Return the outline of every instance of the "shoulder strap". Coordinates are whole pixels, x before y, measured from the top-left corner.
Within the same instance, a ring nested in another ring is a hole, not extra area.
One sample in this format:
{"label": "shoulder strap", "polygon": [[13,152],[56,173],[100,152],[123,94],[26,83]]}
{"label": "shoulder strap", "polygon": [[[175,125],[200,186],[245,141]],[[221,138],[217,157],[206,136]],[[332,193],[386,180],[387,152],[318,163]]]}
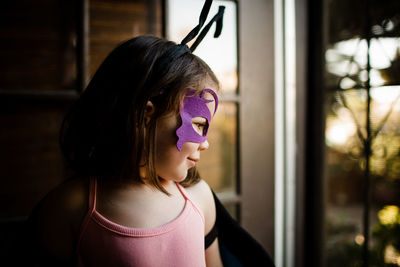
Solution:
{"label": "shoulder strap", "polygon": [[191,200],[188,195],[186,191],[183,186],[178,183],[176,183],[177,186],[179,190],[183,196],[186,200],[190,200],[191,202]]}
{"label": "shoulder strap", "polygon": [[96,203],[97,187],[97,179],[94,177],[90,177],[89,184],[89,191],[88,210],[90,214],[92,214],[96,207]]}
{"label": "shoulder strap", "polygon": [[191,205],[199,215],[201,218],[203,223],[205,223],[205,219],[203,214],[198,206],[192,200],[189,196],[189,195],[185,189],[181,184],[177,183],[176,184],[177,186],[183,196],[187,201],[191,203]]}
{"label": "shoulder strap", "polygon": [[218,229],[216,223],[214,223],[214,225],[212,229],[210,231],[205,237],[205,249],[206,249],[215,241],[218,236]]}
{"label": "shoulder strap", "polygon": [[[213,227],[210,231],[205,237],[205,249],[207,249],[215,240],[218,236],[218,229],[216,223],[215,223]],[[199,214],[200,214],[204,222],[204,218],[198,207],[190,200],[186,191],[183,186],[178,183],[177,182],[177,186],[180,191],[184,197],[186,199],[190,201],[196,209]]]}
{"label": "shoulder strap", "polygon": [[76,252],[78,256],[78,260],[80,261],[80,246],[82,237],[85,231],[91,217],[95,209],[96,205],[96,199],[97,183],[97,179],[94,177],[90,177],[89,180],[89,188],[88,207],[88,211],[83,220],[80,229],[80,231],[76,248]]}

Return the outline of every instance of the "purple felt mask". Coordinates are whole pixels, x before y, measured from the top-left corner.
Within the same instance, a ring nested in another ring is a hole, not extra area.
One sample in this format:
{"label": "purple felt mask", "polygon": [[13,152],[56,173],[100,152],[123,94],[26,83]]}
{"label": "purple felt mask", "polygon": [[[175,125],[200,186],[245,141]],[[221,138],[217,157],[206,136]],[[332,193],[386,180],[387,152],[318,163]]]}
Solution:
{"label": "purple felt mask", "polygon": [[[200,96],[193,90],[189,90],[185,97],[183,101],[183,105],[180,109],[180,116],[182,120],[182,124],[176,131],[176,135],[178,136],[177,147],[180,152],[182,147],[185,142],[189,142],[202,143],[207,139],[208,126],[212,116],[209,109],[206,104],[214,100],[208,100],[204,97],[205,93],[209,93],[214,96],[215,102],[215,110],[213,116],[217,110],[218,104],[218,98],[216,94],[213,90],[207,88],[203,90]],[[192,124],[192,119],[196,117],[202,117],[206,119],[206,124],[204,135],[201,135],[194,130]]]}

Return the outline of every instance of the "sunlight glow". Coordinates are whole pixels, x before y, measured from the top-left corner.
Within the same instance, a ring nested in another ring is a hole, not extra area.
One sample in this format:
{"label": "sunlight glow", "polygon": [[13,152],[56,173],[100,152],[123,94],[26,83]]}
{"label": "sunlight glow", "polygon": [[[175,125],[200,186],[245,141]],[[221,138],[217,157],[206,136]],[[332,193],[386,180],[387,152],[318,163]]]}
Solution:
{"label": "sunlight glow", "polygon": [[400,224],[400,210],[398,206],[392,205],[388,205],[386,206],[378,212],[378,217],[381,224],[385,225],[389,225]]}
{"label": "sunlight glow", "polygon": [[373,100],[379,103],[384,104],[389,104],[393,102],[396,98],[400,96],[400,86],[384,86],[380,87],[372,88],[370,93]]}
{"label": "sunlight glow", "polygon": [[[352,38],[354,39],[345,40],[337,43],[332,47],[326,51],[325,55],[328,71],[338,76],[353,75],[357,73],[359,67],[361,68],[365,68],[367,63],[367,43],[365,39],[361,40],[358,38]],[[400,44],[400,38],[389,38],[375,38],[370,41],[370,62],[372,69],[379,70],[389,68],[399,52]],[[383,79],[376,70],[375,73],[371,72],[371,86],[383,85],[382,81]],[[362,80],[366,81],[366,75],[362,73]]]}
{"label": "sunlight glow", "polygon": [[340,146],[345,145],[348,139],[356,133],[356,128],[352,120],[349,118],[348,120],[338,119],[333,119],[327,122],[326,137],[326,141],[328,145],[335,146]]}
{"label": "sunlight glow", "polygon": [[394,265],[400,266],[400,253],[395,249],[393,245],[387,245],[384,252],[384,259],[385,263],[392,264],[396,264]]}
{"label": "sunlight glow", "polygon": [[357,236],[356,234],[355,240],[356,244],[361,245],[359,246],[363,245],[365,240],[364,235],[360,234],[358,234]]}

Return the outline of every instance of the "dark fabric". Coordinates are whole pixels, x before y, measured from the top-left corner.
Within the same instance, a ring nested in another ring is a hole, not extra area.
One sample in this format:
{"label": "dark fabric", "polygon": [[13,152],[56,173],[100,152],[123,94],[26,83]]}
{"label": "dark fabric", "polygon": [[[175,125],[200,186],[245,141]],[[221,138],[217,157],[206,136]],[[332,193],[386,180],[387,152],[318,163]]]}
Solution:
{"label": "dark fabric", "polygon": [[220,247],[221,257],[225,266],[231,267],[236,266],[263,266],[270,267],[275,266],[270,256],[264,249],[246,230],[242,228],[236,220],[232,218],[228,212],[221,203],[213,191],[216,208],[216,225],[218,229],[218,236]]}
{"label": "dark fabric", "polygon": [[215,223],[213,227],[211,230],[205,237],[205,249],[207,249],[215,240],[218,236],[218,229]]}
{"label": "dark fabric", "polygon": [[222,262],[225,267],[243,267],[243,266],[240,262],[235,255],[232,254],[222,242],[219,242],[219,248]]}
{"label": "dark fabric", "polygon": [[[38,219],[38,213],[42,205],[47,197],[47,194],[34,208],[28,218],[24,224],[24,243],[22,244],[25,257],[19,257],[19,264],[13,265],[14,266],[36,266],[47,267],[54,266],[65,267],[76,266],[76,262],[73,258],[69,261],[57,259],[45,246],[38,235],[37,229]],[[21,249],[16,251],[21,254]]]}

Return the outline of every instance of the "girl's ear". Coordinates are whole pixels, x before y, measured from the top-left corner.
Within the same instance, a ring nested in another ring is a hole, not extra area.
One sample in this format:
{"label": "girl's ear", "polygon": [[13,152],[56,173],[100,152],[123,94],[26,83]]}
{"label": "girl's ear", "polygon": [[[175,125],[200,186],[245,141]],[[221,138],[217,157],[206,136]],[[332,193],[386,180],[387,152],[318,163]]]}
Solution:
{"label": "girl's ear", "polygon": [[144,113],[145,118],[145,122],[146,126],[148,125],[151,119],[155,112],[155,108],[152,102],[150,101],[148,101],[145,108],[145,115]]}

